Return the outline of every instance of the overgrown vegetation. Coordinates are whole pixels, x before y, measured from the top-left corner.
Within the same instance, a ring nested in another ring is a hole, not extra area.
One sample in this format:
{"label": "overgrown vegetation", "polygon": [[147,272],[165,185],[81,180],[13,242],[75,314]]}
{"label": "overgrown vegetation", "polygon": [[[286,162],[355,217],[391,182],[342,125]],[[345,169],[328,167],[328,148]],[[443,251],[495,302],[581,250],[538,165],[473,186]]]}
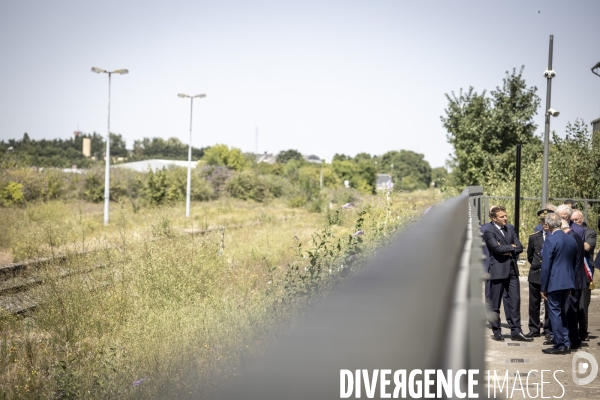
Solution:
{"label": "overgrown vegetation", "polygon": [[[331,164],[309,162],[296,150],[281,151],[275,164],[257,163],[251,155],[244,155],[239,149],[219,144],[202,150],[202,157],[192,173],[192,200],[205,201],[225,196],[261,202],[284,197],[292,207],[304,207],[320,213],[331,200],[326,193],[347,187],[363,194],[375,194],[377,173],[390,173],[395,184],[394,191],[409,191],[428,188],[432,181],[432,170],[421,154],[405,150],[388,152],[380,157],[360,152],[355,158],[336,154]],[[46,158],[48,151],[37,154],[40,142],[52,148],[66,150],[62,157],[72,157],[70,162],[76,162],[81,155],[73,155],[74,148],[81,144],[81,135],[72,140],[34,141],[25,136],[22,141],[8,141],[16,147],[9,148],[3,141],[0,146],[0,207],[20,207],[36,201],[65,200],[77,199],[101,203],[104,199],[104,165],[86,159],[87,169],[67,172],[54,168],[44,168],[39,165],[60,165],[66,163]],[[185,200],[187,180],[186,168],[174,167],[140,173],[117,166],[111,168],[110,201],[130,205],[136,213],[140,208],[174,204]],[[168,155],[173,153],[164,149],[183,148],[174,138],[167,141],[143,139],[143,146],[137,142],[132,158],[141,158],[142,149],[160,148]],[[445,184],[447,173],[443,168],[434,170],[437,188]],[[100,150],[103,143],[99,135],[93,134],[92,149]],[[124,140],[118,135],[114,135],[112,145],[124,147]]]}
{"label": "overgrown vegetation", "polygon": [[[66,264],[50,266],[36,273],[44,276],[45,285],[39,287],[39,311],[27,317],[0,316],[0,398],[179,398],[183,395],[198,398],[209,398],[222,379],[234,373],[248,355],[258,352],[273,336],[273,329],[356,270],[396,232],[438,200],[433,191],[352,198],[354,205],[332,204],[323,215],[287,206],[284,200],[272,199],[267,207],[261,203],[230,199],[195,204],[192,220],[185,220],[181,206],[143,209],[136,214],[127,206],[116,212],[111,227],[101,225],[101,206],[83,202],[68,205],[52,202],[13,211],[21,214],[9,220],[18,241],[30,242],[30,252],[39,254],[72,252],[93,247],[101,250],[86,256],[72,256]],[[221,233],[194,235],[182,232],[242,222],[245,228],[226,230],[223,243]],[[106,267],[57,279],[61,269],[84,270],[95,263]],[[331,198],[346,201],[351,191],[330,192]],[[78,205],[92,209],[74,211]]]}

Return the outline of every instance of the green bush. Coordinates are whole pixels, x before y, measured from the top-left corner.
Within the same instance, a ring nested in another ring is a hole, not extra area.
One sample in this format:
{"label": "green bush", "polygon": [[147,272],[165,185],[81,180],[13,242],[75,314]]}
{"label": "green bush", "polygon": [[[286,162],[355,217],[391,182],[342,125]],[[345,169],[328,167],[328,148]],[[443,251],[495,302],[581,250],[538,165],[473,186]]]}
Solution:
{"label": "green bush", "polygon": [[9,182],[7,185],[0,189],[0,205],[7,207],[18,205],[23,205],[25,198],[23,192],[23,184],[14,182]]}
{"label": "green bush", "polygon": [[84,179],[83,188],[82,192],[81,197],[85,200],[98,203],[104,201],[104,170],[101,168],[95,168],[88,171]]}
{"label": "green bush", "polygon": [[165,169],[155,171],[149,170],[146,177],[144,189],[145,198],[150,205],[155,206],[164,204],[167,199],[167,195],[169,188],[167,181],[166,173]]}
{"label": "green bush", "polygon": [[204,155],[202,159],[206,164],[216,166],[225,166],[234,170],[239,171],[243,170],[247,165],[248,163],[240,149],[234,147],[230,148],[224,144],[217,144],[205,150]]}
{"label": "green bush", "polygon": [[284,196],[288,193],[290,189],[290,185],[289,181],[284,178],[280,176],[274,175],[259,175],[258,177],[259,181],[263,183],[266,187],[269,193],[272,197],[279,198]]}
{"label": "green bush", "polygon": [[23,203],[39,200],[46,201],[57,199],[62,199],[76,196],[77,191],[76,187],[79,183],[79,177],[74,174],[66,173],[56,169],[18,168],[11,168],[0,171],[0,187],[6,187],[10,181],[22,185]]}
{"label": "green bush", "polygon": [[226,186],[227,193],[232,197],[244,200],[249,200],[249,199],[261,202],[268,198],[270,194],[267,186],[265,182],[259,178],[259,176],[250,171],[244,171],[233,176],[228,182]]}

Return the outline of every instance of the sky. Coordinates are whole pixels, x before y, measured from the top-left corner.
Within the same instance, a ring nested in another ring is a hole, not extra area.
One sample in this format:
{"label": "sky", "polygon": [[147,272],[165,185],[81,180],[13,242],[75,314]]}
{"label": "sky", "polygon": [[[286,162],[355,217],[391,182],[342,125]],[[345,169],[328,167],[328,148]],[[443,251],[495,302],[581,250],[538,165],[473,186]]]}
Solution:
{"label": "sky", "polygon": [[542,75],[548,64],[549,35],[554,34],[553,66],[557,75],[552,84],[552,107],[561,113],[551,121],[551,128],[563,136],[566,124],[581,117],[587,124],[600,117],[600,77],[593,75],[590,68],[600,61],[599,0],[560,1],[556,0],[455,1],[439,0],[335,0],[271,1],[209,0],[133,1],[1,0],[0,5],[0,140],[21,139],[25,131],[34,139],[71,138],[74,131],[107,133],[108,76],[91,73],[92,66],[108,70],[129,69],[129,75],[112,75],[111,131],[122,135],[131,149],[134,140],[150,137],[177,138],[188,144],[190,124],[190,100],[177,97],[177,93],[208,95],[194,101],[192,145],[197,148],[222,143],[249,151],[276,153],[288,148],[330,159],[336,152],[353,156],[360,152],[380,155],[388,151],[404,149],[422,153],[433,168],[444,165],[452,150],[440,121],[448,102],[444,94],[473,86],[476,91],[492,90],[501,84],[506,72],[524,65],[524,78],[529,86],[536,86],[542,103],[535,120],[540,136],[543,132],[547,81]]}

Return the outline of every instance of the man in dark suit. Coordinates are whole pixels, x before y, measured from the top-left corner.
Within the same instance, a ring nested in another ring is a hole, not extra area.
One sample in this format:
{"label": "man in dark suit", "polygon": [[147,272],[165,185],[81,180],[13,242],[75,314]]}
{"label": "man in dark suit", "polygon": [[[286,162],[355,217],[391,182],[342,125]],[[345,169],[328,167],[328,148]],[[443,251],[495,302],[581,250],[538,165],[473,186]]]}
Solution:
{"label": "man in dark suit", "polygon": [[587,263],[588,270],[586,276],[588,279],[588,285],[582,291],[579,307],[578,319],[579,325],[579,333],[581,341],[589,341],[588,322],[588,311],[591,298],[591,289],[593,289],[593,277],[595,266],[594,255],[597,239],[597,232],[588,226],[586,226],[583,215],[580,210],[574,210],[571,218],[573,222],[583,227],[585,239],[583,244],[584,246],[584,257]]}
{"label": "man in dark suit", "polygon": [[505,340],[501,333],[501,327],[499,315],[500,305],[503,297],[508,310],[507,321],[510,325],[512,339],[522,341],[532,341],[532,338],[525,337],[521,330],[520,313],[520,289],[519,274],[517,264],[517,256],[524,250],[512,226],[507,224],[506,209],[502,206],[497,206],[492,209],[490,213],[491,218],[490,227],[484,231],[484,240],[490,256],[489,265],[490,283],[489,290],[490,308],[495,317],[490,323],[493,333],[493,339],[499,341]]}
{"label": "man in dark suit", "polygon": [[[533,338],[540,336],[540,317],[541,295],[540,285],[541,283],[541,274],[542,260],[541,255],[544,242],[549,232],[549,228],[545,221],[546,216],[554,211],[548,209],[542,209],[537,214],[540,218],[540,223],[542,226],[542,230],[530,235],[527,250],[527,259],[530,264],[530,268],[528,276],[529,288],[529,331],[525,336]],[[545,312],[545,320],[548,320],[548,312]],[[549,323],[545,321],[544,327],[548,327]],[[547,303],[545,308],[547,311]]]}
{"label": "man in dark suit", "polygon": [[[583,289],[587,287],[588,283],[585,272],[584,257],[583,228],[571,221],[573,211],[568,204],[564,204],[557,207],[556,212],[561,218],[562,222],[561,229],[575,240],[577,247],[576,261],[574,267],[575,274],[574,287],[568,298],[567,318],[570,343],[572,349],[578,349],[581,345],[581,341],[579,332],[578,315],[580,307],[580,301]],[[581,234],[577,231],[580,230]]]}
{"label": "man in dark suit", "polygon": [[[489,252],[486,245],[483,246],[484,260],[484,272],[489,274],[490,257]],[[489,310],[491,308],[490,303],[490,281],[488,278],[485,283],[485,298]],[[510,326],[510,313],[507,306],[506,300],[507,292],[504,292],[504,299],[503,303],[508,325]],[[494,225],[487,223],[480,227],[482,237],[486,230]],[[491,220],[491,211],[496,205],[491,206],[488,215]]]}
{"label": "man in dark suit", "polygon": [[571,291],[575,286],[575,275],[574,266],[576,262],[577,245],[574,238],[561,231],[562,219],[555,213],[547,215],[546,220],[551,234],[546,239],[542,253],[542,267],[541,294],[543,298],[547,300],[550,313],[550,319],[554,336],[554,346],[541,351],[548,354],[565,354],[570,353],[570,343],[566,310],[568,306],[568,298]]}

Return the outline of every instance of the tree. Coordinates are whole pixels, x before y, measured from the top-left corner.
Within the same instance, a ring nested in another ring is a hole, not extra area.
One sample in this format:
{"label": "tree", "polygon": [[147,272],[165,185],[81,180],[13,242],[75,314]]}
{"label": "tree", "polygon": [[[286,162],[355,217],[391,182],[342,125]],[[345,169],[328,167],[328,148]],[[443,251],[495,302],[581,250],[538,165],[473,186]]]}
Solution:
{"label": "tree", "polygon": [[128,153],[126,148],[126,144],[121,134],[110,133],[110,154],[111,158],[114,157],[127,157]]}
{"label": "tree", "polygon": [[[135,140],[133,146],[133,151],[131,157],[131,159],[135,161],[151,159],[161,159],[184,160],[188,160],[188,144],[183,143],[177,138],[173,137],[166,140],[159,138],[148,138],[146,137],[141,140]],[[196,148],[192,147],[192,159],[197,160],[203,157],[205,148]]]}
{"label": "tree", "polygon": [[348,156],[344,154],[340,154],[336,153],[333,158],[333,161],[343,161],[352,160],[352,157]]}
{"label": "tree", "polygon": [[[424,158],[425,155],[408,150],[402,150],[398,151],[390,151],[382,155],[378,164],[378,169],[380,173],[388,173],[393,172],[393,177],[397,189],[424,189],[428,188],[431,182],[431,176],[432,172],[430,164]],[[413,182],[412,186],[408,186],[404,184],[410,176],[409,182]],[[391,166],[393,164],[393,171]]]}
{"label": "tree", "polygon": [[452,97],[446,94],[449,104],[445,112],[447,117],[441,116],[441,122],[448,132],[447,138],[449,143],[453,145],[455,152],[450,163],[457,185],[484,185],[487,177],[498,173],[505,174],[514,164],[514,158],[503,156],[508,151],[513,149],[517,143],[528,144],[540,140],[534,135],[537,125],[532,121],[541,100],[536,93],[537,87],[528,87],[522,77],[523,66],[518,73],[515,68],[510,75],[507,71],[502,87],[498,87],[487,96],[485,91],[478,95],[471,86],[465,94],[461,89],[458,98],[452,91]]}
{"label": "tree", "polygon": [[12,147],[10,158],[20,165],[43,167],[69,168],[73,165],[83,168],[87,168],[95,164],[94,160],[85,157],[82,152],[82,144],[84,136],[92,139],[92,153],[99,159],[103,156],[105,149],[105,142],[102,136],[97,134],[83,134],[69,139],[33,140],[25,133],[22,140],[9,139],[8,142],[0,141],[0,159],[6,158],[6,152],[9,147]]}
{"label": "tree", "polygon": [[573,124],[569,122],[566,128],[566,134],[564,140],[553,131],[552,138],[553,144],[550,155],[549,182],[549,191],[553,197],[597,198],[600,191],[600,167],[597,162],[600,158],[600,143],[594,143],[594,139],[598,140],[598,136],[594,137],[593,133],[588,131],[587,126],[582,119],[577,119]]}
{"label": "tree", "polygon": [[372,156],[369,153],[363,152],[359,153],[354,157],[354,159],[356,162],[365,161],[371,161],[373,160]]}
{"label": "tree", "polygon": [[331,163],[335,172],[342,181],[347,180],[350,182],[350,186],[365,193],[375,193],[377,176],[376,178],[377,171],[373,163],[366,161],[355,162],[351,160],[335,160]]}
{"label": "tree", "polygon": [[234,147],[230,148],[224,144],[218,144],[209,148],[204,152],[204,156],[202,158],[208,165],[223,166],[239,171],[243,170],[247,166],[247,161],[240,149]]}
{"label": "tree", "polygon": [[437,189],[445,186],[449,178],[449,175],[447,170],[443,167],[440,167],[432,169],[432,181]]}
{"label": "tree", "polygon": [[295,159],[296,160],[304,160],[304,158],[300,152],[296,150],[292,149],[288,150],[279,152],[276,158],[276,162],[282,164],[286,164],[291,160]]}

